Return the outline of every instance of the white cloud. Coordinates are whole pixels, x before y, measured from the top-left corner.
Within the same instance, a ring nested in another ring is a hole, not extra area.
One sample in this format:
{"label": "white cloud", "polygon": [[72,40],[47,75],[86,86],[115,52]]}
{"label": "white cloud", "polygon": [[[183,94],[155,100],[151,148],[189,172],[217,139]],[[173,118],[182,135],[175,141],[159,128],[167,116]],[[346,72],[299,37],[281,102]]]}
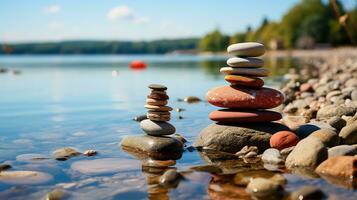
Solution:
{"label": "white cloud", "polygon": [[61,6],[57,5],[52,5],[48,6],[44,9],[46,13],[52,14],[56,14],[60,12],[61,10]]}
{"label": "white cloud", "polygon": [[107,13],[107,17],[108,19],[113,21],[118,20],[125,20],[130,21],[134,23],[145,23],[149,22],[149,19],[150,18],[137,15],[136,13],[127,6],[123,5],[124,6],[118,6],[113,8]]}

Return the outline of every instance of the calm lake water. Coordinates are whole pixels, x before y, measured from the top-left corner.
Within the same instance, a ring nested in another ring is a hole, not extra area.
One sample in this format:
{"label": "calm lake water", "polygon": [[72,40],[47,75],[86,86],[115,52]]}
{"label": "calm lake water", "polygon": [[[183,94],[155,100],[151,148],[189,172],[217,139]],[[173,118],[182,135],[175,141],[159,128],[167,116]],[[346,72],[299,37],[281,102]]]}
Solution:
{"label": "calm lake water", "polygon": [[[67,189],[69,199],[210,199],[207,189],[212,177],[209,173],[194,173],[189,180],[182,181],[177,188],[162,191],[158,197],[149,192],[148,174],[142,170],[140,162],[135,162],[130,169],[94,174],[86,174],[77,171],[70,166],[77,161],[105,158],[115,158],[120,161],[135,160],[132,156],[121,150],[119,145],[122,138],[127,135],[143,135],[138,122],[132,120],[135,116],[145,114],[144,104],[149,90],[146,86],[152,82],[167,85],[170,98],[169,105],[174,108],[183,108],[187,110],[179,114],[173,110],[171,123],[176,126],[177,132],[181,134],[191,143],[195,140],[201,130],[211,123],[207,115],[216,108],[204,102],[193,104],[177,101],[177,99],[192,95],[203,99],[206,92],[213,87],[227,84],[219,73],[219,68],[224,65],[226,57],[220,56],[157,56],[153,55],[137,56],[122,56],[22,56],[0,57],[0,67],[10,70],[20,70],[20,74],[0,73],[0,163],[6,162],[12,165],[12,170],[34,170],[51,174],[53,179],[43,184],[8,184],[0,182],[0,199],[41,199],[50,191],[66,183],[77,183],[77,185]],[[285,189],[291,191],[303,185],[313,185],[321,187],[325,193],[346,199],[353,199],[357,193],[339,186],[332,185],[321,179],[311,179],[289,174],[285,174],[288,183]],[[50,158],[54,150],[68,146],[81,150],[94,149],[100,153],[94,157],[76,157],[66,161],[57,161],[49,159],[35,161],[17,158],[19,155],[32,153],[41,154]],[[298,67],[297,62],[290,59],[268,60],[267,65],[273,73],[272,77],[265,79],[268,86],[277,88],[282,82],[282,75],[288,72],[289,68]],[[195,165],[206,164],[197,151],[191,152],[185,151],[182,157],[175,166],[178,170],[184,170]],[[127,64],[134,59],[144,60],[148,65],[148,69],[141,71],[132,71]]]}

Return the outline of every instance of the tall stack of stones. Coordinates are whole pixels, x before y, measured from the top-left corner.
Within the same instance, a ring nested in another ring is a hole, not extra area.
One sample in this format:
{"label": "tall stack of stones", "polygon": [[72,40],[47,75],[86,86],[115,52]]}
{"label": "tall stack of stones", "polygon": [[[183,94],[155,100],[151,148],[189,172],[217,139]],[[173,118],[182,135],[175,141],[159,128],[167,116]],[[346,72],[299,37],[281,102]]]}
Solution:
{"label": "tall stack of stones", "polygon": [[145,108],[149,109],[148,110],[147,117],[148,119],[141,121],[140,125],[143,131],[149,135],[154,136],[170,135],[175,133],[175,127],[171,124],[166,121],[170,121],[170,111],[172,111],[171,107],[167,106],[169,97],[166,92],[167,87],[162,85],[156,84],[150,84],[149,87],[151,89],[151,93],[147,97]]}
{"label": "tall stack of stones", "polygon": [[200,136],[196,142],[197,146],[208,146],[215,149],[234,153],[238,151],[244,146],[259,146],[261,151],[269,147],[269,137],[276,132],[288,128],[279,124],[270,122],[278,120],[282,117],[280,113],[268,110],[276,107],[283,103],[284,99],[284,95],[280,92],[274,89],[264,87],[264,82],[260,77],[268,77],[269,71],[263,68],[264,62],[261,58],[256,58],[265,54],[265,47],[261,44],[253,42],[246,43],[239,43],[231,45],[227,48],[228,53],[235,56],[227,60],[228,67],[224,67],[220,69],[221,73],[225,74],[225,80],[231,84],[214,88],[208,91],[206,95],[208,102],[213,105],[224,108],[224,109],[214,111],[210,113],[209,118],[217,123],[210,126],[203,130]]}

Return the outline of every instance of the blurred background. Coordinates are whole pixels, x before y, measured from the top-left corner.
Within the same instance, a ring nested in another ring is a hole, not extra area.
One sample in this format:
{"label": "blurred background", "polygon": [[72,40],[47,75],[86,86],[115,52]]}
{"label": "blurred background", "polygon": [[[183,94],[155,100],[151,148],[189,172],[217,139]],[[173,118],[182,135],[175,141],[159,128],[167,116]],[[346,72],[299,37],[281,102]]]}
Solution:
{"label": "blurred background", "polygon": [[357,9],[355,0],[280,0],[272,2],[259,0],[253,0],[248,2],[229,0],[214,2],[194,1],[189,4],[178,1],[170,1],[158,0],[154,2],[122,0],[94,1],[68,1],[45,1],[25,2],[18,0],[0,2],[0,22],[2,27],[0,31],[0,54],[149,54],[182,53],[221,52],[225,50],[228,44],[246,41],[258,41],[263,43],[270,49],[301,49],[324,48],[357,44]]}

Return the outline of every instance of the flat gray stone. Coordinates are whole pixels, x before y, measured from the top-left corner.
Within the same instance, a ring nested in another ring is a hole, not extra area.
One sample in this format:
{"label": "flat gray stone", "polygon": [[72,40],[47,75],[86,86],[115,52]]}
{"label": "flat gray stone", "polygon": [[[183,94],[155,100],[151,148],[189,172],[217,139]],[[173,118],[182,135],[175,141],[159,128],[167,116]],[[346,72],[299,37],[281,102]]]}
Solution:
{"label": "flat gray stone", "polygon": [[212,124],[202,130],[194,145],[195,146],[200,146],[224,152],[235,153],[241,150],[245,146],[254,146],[258,147],[260,153],[271,147],[270,146],[269,142],[271,135],[279,131],[286,130],[290,129],[282,124],[270,122],[272,123],[246,123],[230,125],[216,124]]}
{"label": "flat gray stone", "polygon": [[314,168],[316,167],[322,162],[328,158],[328,153],[327,149],[324,145],[319,139],[313,137],[309,137],[302,140],[296,145],[294,149],[288,156],[285,163],[286,167],[289,169],[297,167],[303,167]]}
{"label": "flat gray stone", "polygon": [[66,147],[58,149],[53,152],[53,157],[57,160],[65,161],[66,160],[70,159],[72,157],[80,155],[81,153],[76,150],[76,149],[68,147]]}
{"label": "flat gray stone", "polygon": [[244,58],[236,57],[232,57],[227,60],[227,64],[232,67],[261,67],[265,64],[264,63],[263,59],[257,58],[248,58],[250,57]]}
{"label": "flat gray stone", "polygon": [[140,155],[142,156],[143,154],[150,157],[154,159],[162,160],[173,159],[175,160],[180,158],[182,156],[183,148],[183,143],[177,139],[173,137],[164,136],[158,137],[146,135],[140,136],[127,136],[122,139],[121,144],[124,150],[128,151],[128,153],[132,153],[135,156]]}
{"label": "flat gray stone", "polygon": [[174,126],[172,124],[165,122],[152,121],[148,119],[147,119],[140,122],[140,125],[143,131],[149,135],[158,136],[165,135],[169,135],[174,134],[176,130]]}
{"label": "flat gray stone", "polygon": [[349,145],[340,145],[329,149],[328,152],[328,157],[343,156],[352,156],[357,154],[357,146]]}
{"label": "flat gray stone", "polygon": [[236,56],[249,57],[257,57],[262,55],[265,53],[265,49],[264,45],[259,43],[253,42],[247,42],[243,43],[239,43],[228,46],[227,51],[228,53]]}

